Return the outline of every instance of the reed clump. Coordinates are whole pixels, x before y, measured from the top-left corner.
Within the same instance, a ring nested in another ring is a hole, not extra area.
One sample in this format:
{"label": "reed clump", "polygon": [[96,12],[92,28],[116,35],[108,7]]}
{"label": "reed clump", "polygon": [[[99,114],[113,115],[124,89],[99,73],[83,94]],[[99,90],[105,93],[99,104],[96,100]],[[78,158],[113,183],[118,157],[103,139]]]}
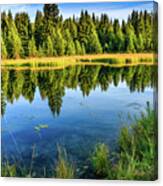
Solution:
{"label": "reed clump", "polygon": [[136,119],[135,124],[131,125],[131,129],[126,127],[122,128],[119,139],[119,147],[118,158],[119,160],[115,166],[116,174],[116,178],[119,179],[129,179],[134,180],[132,179],[141,180],[155,180],[157,177],[157,139],[156,132],[157,128],[156,123],[156,116],[154,111],[150,109],[149,105],[147,105],[146,112],[147,113],[141,113],[141,119]]}
{"label": "reed clump", "polygon": [[100,144],[100,143],[95,146],[95,149],[91,156],[91,160],[94,172],[97,177],[101,178],[105,178],[107,177],[110,165],[109,158],[109,150],[107,146],[107,145],[103,144],[105,143]]}
{"label": "reed clump", "polygon": [[57,178],[61,178],[70,179],[74,178],[74,171],[75,173],[73,165],[69,162],[67,157],[67,153],[65,149],[60,147],[60,146],[57,147],[58,151],[58,160],[57,165],[55,169],[55,177]]}

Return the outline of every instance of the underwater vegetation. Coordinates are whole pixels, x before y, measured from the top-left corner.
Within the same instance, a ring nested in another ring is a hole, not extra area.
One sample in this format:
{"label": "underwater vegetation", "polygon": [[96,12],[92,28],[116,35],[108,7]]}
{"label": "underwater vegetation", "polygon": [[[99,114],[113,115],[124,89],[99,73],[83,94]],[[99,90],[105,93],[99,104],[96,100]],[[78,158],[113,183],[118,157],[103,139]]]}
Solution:
{"label": "underwater vegetation", "polygon": [[35,125],[34,129],[36,132],[40,132],[41,129],[45,129],[49,127],[48,126],[47,124],[40,124],[36,126]]}
{"label": "underwater vegetation", "polygon": [[[127,180],[153,180],[157,179],[157,137],[156,133],[157,127],[157,120],[156,113],[150,107],[147,103],[147,107],[145,112],[141,112],[141,118],[135,118],[135,122],[129,126],[131,127],[123,127],[119,135],[118,142],[118,149],[114,152],[109,151],[109,147],[103,143],[98,143],[94,148],[93,152],[90,152],[90,155],[87,167],[88,167],[81,175],[77,172],[78,168],[72,160],[70,160],[69,156],[66,151],[66,149],[59,145],[57,145],[57,161],[54,166],[53,171],[50,177],[59,178],[65,178],[69,179],[76,178],[83,178],[83,175],[87,175],[86,178],[90,178],[97,179],[107,179],[112,180],[116,179]],[[2,168],[1,175],[4,177],[15,177],[19,176],[26,177],[38,177],[32,174],[32,167],[30,171],[25,167],[20,165],[16,162],[12,163],[6,159],[2,159]],[[47,125],[38,125],[36,130],[40,130],[42,128],[47,128]],[[31,166],[33,164],[34,158],[32,158]],[[49,177],[47,172],[44,177]]]}

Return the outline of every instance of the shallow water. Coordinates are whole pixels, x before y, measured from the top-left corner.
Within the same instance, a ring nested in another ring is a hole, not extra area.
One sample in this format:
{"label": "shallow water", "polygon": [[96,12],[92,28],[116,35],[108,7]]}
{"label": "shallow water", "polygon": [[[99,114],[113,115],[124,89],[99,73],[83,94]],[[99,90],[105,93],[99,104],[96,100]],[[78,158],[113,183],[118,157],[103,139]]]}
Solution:
{"label": "shallow water", "polygon": [[36,175],[34,176],[43,176],[44,169],[50,172],[54,167],[56,159],[56,145],[58,144],[66,148],[69,157],[75,165],[80,165],[88,160],[90,153],[96,144],[102,142],[108,145],[111,150],[117,148],[117,141],[120,130],[123,126],[128,125],[132,122],[130,117],[139,116],[140,112],[144,110],[148,101],[153,106],[153,90],[154,84],[153,80],[154,67],[146,66],[141,66],[117,68],[113,68],[102,66],[78,66],[68,67],[63,70],[48,70],[32,71],[28,70],[24,71],[6,70],[2,70],[2,111],[3,115],[2,120],[2,160],[8,160],[12,162],[18,161],[29,168],[34,148],[35,153],[33,169]]}

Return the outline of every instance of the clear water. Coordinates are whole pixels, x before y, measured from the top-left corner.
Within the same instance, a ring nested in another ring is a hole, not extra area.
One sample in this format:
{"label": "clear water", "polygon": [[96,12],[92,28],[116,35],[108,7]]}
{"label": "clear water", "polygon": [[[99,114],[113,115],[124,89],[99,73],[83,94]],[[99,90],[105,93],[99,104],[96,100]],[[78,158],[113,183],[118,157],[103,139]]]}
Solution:
{"label": "clear water", "polygon": [[[2,160],[7,159],[12,162],[18,161],[29,168],[32,157],[32,149],[35,148],[34,169],[37,175],[42,176],[44,168],[49,171],[53,169],[56,159],[57,150],[56,145],[60,145],[66,148],[69,157],[76,165],[80,165],[88,160],[90,153],[96,144],[101,142],[107,144],[111,150],[116,149],[118,136],[121,128],[126,125],[130,125],[131,121],[129,115],[139,117],[140,111],[144,110],[147,102],[153,103],[153,83],[151,79],[153,75],[153,67],[145,66],[118,68],[112,68],[101,66],[77,66],[73,67],[69,67],[63,70],[43,71],[45,70],[35,71],[28,70],[24,71],[8,70],[3,70],[2,75],[2,104],[4,103],[2,122]],[[36,127],[41,124],[48,126],[48,128],[42,128],[37,132]]]}

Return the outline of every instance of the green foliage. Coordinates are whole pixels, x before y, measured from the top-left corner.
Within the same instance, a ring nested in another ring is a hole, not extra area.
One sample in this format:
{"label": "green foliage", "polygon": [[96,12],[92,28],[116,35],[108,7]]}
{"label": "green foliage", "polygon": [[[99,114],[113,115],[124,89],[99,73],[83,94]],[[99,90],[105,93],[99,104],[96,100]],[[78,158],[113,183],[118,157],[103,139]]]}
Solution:
{"label": "green foliage", "polygon": [[43,31],[44,27],[43,22],[43,17],[42,12],[38,11],[37,10],[36,15],[34,26],[34,33],[35,41],[37,49],[39,49],[39,47],[41,47],[43,43]]}
{"label": "green foliage", "polygon": [[136,44],[136,48],[137,52],[139,52],[144,51],[144,47],[143,38],[142,34],[139,34],[137,40]]}
{"label": "green foliage", "polygon": [[110,164],[109,159],[109,152],[108,147],[104,144],[97,144],[93,153],[91,156],[91,160],[93,168],[93,169],[95,172],[95,173],[98,177],[102,177],[106,178],[108,174]]}
{"label": "green foliage", "polygon": [[[1,13],[2,36],[3,40],[2,45],[3,58],[6,58],[6,49],[7,51],[7,58],[32,57],[36,57],[36,49],[37,49],[37,56],[47,56],[78,55],[89,54],[125,52],[131,53],[138,52],[150,52],[154,49],[157,49],[157,38],[152,36],[155,34],[157,36],[157,18],[156,14],[145,11],[133,11],[129,16],[127,21],[122,20],[122,24],[120,24],[118,19],[111,20],[107,14],[102,14],[99,18],[93,12],[92,16],[86,11],[81,11],[81,14],[79,18],[68,18],[63,20],[63,16],[59,14],[58,4],[45,4],[43,7],[43,12],[37,11],[34,23],[31,23],[28,14],[24,12],[20,13],[16,13],[15,21],[10,10],[8,14],[4,12]],[[15,45],[18,45],[18,49],[16,49]],[[35,41],[36,48],[35,48],[34,43]]]}
{"label": "green foliage", "polygon": [[56,4],[45,4],[43,8],[44,14],[44,16],[45,24],[49,24],[49,22],[52,26],[56,26],[57,23],[59,18],[59,12],[58,5]]}
{"label": "green foliage", "polygon": [[77,27],[78,29],[77,24],[74,19],[73,21],[71,18],[68,19],[66,19],[63,24],[63,28],[64,30],[68,29],[71,35],[71,37],[73,40],[77,39],[78,35]]}
{"label": "green foliage", "polygon": [[35,40],[33,36],[32,38],[29,42],[29,47],[28,45],[29,49],[28,48],[29,51],[29,56],[33,57],[37,56],[37,51],[35,43]]}
{"label": "green foliage", "polygon": [[155,134],[156,126],[156,120],[154,111],[150,109],[149,105],[146,110],[146,113],[142,113],[141,118],[136,120],[136,124],[132,125],[131,129],[126,128],[126,127],[122,129],[120,134],[119,141],[119,160],[117,163],[115,170],[115,174],[117,179],[130,179],[135,180],[133,179],[144,180],[155,180],[157,176],[157,149],[156,132]]}
{"label": "green foliage", "polygon": [[94,53],[99,54],[97,53],[102,53],[102,48],[98,38],[97,34],[95,30],[94,29],[90,35],[88,42],[88,47],[87,52],[90,53]]}
{"label": "green foliage", "polygon": [[6,59],[7,57],[7,50],[4,42],[2,36],[1,38],[1,55],[2,59]]}
{"label": "green foliage", "polygon": [[1,116],[3,117],[4,114],[6,109],[6,105],[5,96],[2,90],[1,93]]}
{"label": "green foliage", "polygon": [[20,39],[17,33],[16,29],[12,28],[11,29],[8,33],[8,37],[6,43],[7,50],[8,56],[8,58],[11,58],[16,59],[21,57],[23,52],[22,44]]}
{"label": "green foliage", "polygon": [[75,48],[75,46],[69,31],[67,28],[64,32],[65,48],[64,46],[65,50],[65,54],[68,55],[74,55],[76,53]]}
{"label": "green foliage", "polygon": [[9,16],[6,16],[6,14],[2,14],[3,18],[2,16],[2,26],[3,24],[4,28],[2,28],[2,35],[4,44],[6,47],[7,53],[7,57],[10,58],[14,58],[14,59],[22,57],[23,51],[21,39],[20,39],[17,28],[16,28],[14,20],[13,21],[11,13],[10,11]]}
{"label": "green foliage", "polygon": [[109,52],[114,51],[114,47],[115,35],[113,29],[114,28],[109,28],[108,33],[108,42],[106,46],[105,44],[105,51]]}
{"label": "green foliage", "polygon": [[135,47],[136,39],[136,35],[135,37],[133,26],[129,23],[126,27],[126,51],[130,53],[132,53],[136,52]]}
{"label": "green foliage", "polygon": [[43,47],[39,46],[37,55],[40,57],[44,57],[45,56]]}
{"label": "green foliage", "polygon": [[82,55],[86,54],[85,46],[83,42],[81,45],[81,53]]}
{"label": "green foliage", "polygon": [[43,46],[44,54],[46,54],[46,56],[53,56],[53,45],[52,40],[50,36],[48,36],[46,40],[43,42]]}
{"label": "green foliage", "polygon": [[32,36],[32,27],[30,21],[29,15],[27,13],[23,12],[21,13],[17,13],[15,16],[15,23],[18,33],[19,37],[20,37],[23,49],[24,55],[25,56],[29,56],[29,52],[28,48],[29,50],[28,44],[29,46],[29,42]]}
{"label": "green foliage", "polygon": [[66,150],[62,148],[59,145],[58,148],[58,160],[57,165],[55,170],[56,174],[56,177],[59,178],[63,178],[70,179],[74,178],[74,167],[68,162]]}
{"label": "green foliage", "polygon": [[115,52],[119,52],[124,51],[124,46],[125,40],[124,35],[121,28],[118,20],[115,20],[113,26],[114,32],[115,36],[114,34],[113,45],[114,45],[113,48]]}
{"label": "green foliage", "polygon": [[[120,84],[121,79],[125,80],[129,89],[131,92],[136,91],[140,92],[145,90],[146,87],[150,87],[154,88],[154,84],[153,79],[157,78],[156,77],[155,70],[156,67],[152,66],[143,66],[141,65],[137,66],[116,68],[114,67],[108,67],[100,65],[86,66],[88,65],[76,65],[78,66],[66,68],[62,70],[58,71],[35,71],[29,70],[28,73],[24,73],[23,71],[11,70],[2,71],[2,91],[7,101],[12,102],[17,99],[22,95],[27,101],[32,101],[36,91],[36,87],[38,87],[42,99],[47,99],[49,106],[51,110],[54,115],[59,115],[62,105],[62,100],[65,93],[67,87],[75,89],[78,85],[83,95],[88,95],[92,92],[96,86],[102,89],[100,90],[108,90],[111,84],[116,85]],[[38,67],[45,64],[38,63]],[[48,64],[45,65],[57,65],[52,63]],[[59,65],[64,64],[59,61],[58,63]],[[104,59],[100,59],[104,62]],[[85,78],[79,78],[83,76]],[[99,59],[96,61],[99,62]],[[30,65],[30,63],[27,64]]]}
{"label": "green foliage", "polygon": [[79,55],[82,55],[83,53],[80,43],[78,40],[75,40],[75,50],[76,52],[75,53]]}
{"label": "green foliage", "polygon": [[54,31],[53,29],[52,37],[53,41],[54,55],[56,55],[60,56],[64,55],[65,48],[65,44],[63,36],[60,30],[61,29],[55,29]]}
{"label": "green foliage", "polygon": [[4,177],[16,177],[17,173],[17,169],[16,164],[11,165],[11,163],[10,165],[8,161],[6,161],[6,163],[1,166],[1,175]]}
{"label": "green foliage", "polygon": [[136,119],[135,124],[131,125],[131,128],[126,127],[122,128],[120,133],[119,140],[119,150],[116,154],[116,161],[111,163],[108,157],[108,149],[106,145],[102,144],[98,144],[95,149],[95,151],[91,158],[92,160],[93,169],[96,175],[104,178],[107,176],[108,179],[118,179],[129,180],[155,180],[157,177],[157,148],[156,123],[156,119],[155,112],[150,109],[149,105],[147,105],[146,113],[143,112],[140,119]]}

